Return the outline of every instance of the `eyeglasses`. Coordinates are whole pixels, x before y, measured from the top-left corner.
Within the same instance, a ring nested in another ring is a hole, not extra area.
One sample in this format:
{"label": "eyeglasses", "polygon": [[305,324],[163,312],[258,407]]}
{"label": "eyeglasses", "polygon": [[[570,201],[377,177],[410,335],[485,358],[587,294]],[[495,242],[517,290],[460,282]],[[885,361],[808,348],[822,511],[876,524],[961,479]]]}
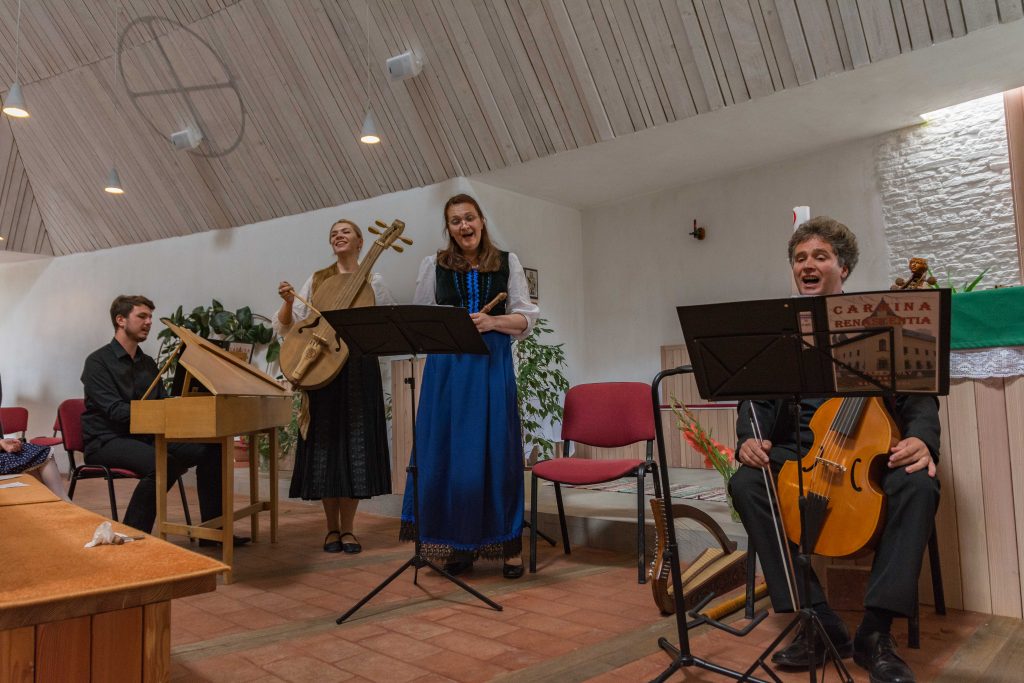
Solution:
{"label": "eyeglasses", "polygon": [[473,213],[469,213],[462,216],[453,216],[448,219],[448,224],[453,227],[457,227],[461,226],[463,222],[471,223],[477,220],[478,216]]}

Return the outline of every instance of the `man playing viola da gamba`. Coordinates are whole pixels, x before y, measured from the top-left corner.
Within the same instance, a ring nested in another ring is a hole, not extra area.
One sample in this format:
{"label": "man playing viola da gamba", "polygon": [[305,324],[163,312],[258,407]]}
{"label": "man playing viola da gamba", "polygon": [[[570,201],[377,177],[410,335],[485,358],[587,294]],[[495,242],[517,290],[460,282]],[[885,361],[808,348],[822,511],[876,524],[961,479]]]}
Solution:
{"label": "man playing viola da gamba", "polygon": [[[817,576],[810,570],[809,604],[842,658],[853,656],[856,663],[869,671],[872,683],[901,683],[915,680],[912,670],[896,653],[896,643],[890,631],[893,618],[913,615],[916,604],[918,577],[939,501],[939,483],[936,477],[940,429],[937,399],[931,396],[910,395],[898,397],[889,410],[902,436],[890,451],[881,486],[886,498],[886,519],[877,545],[864,600],[865,614],[852,640],[842,619],[829,606]],[[794,610],[783,550],[778,544],[763,472],[768,467],[776,481],[784,463],[797,457],[790,400],[760,401],[742,401],[738,408],[737,435],[737,458],[742,465],[730,481],[730,493],[763,569],[774,611],[787,612]],[[844,225],[829,217],[817,217],[799,226],[788,243],[788,257],[800,295],[833,295],[843,293],[843,284],[859,260],[856,236]],[[772,661],[780,666],[797,669],[810,667],[811,654],[807,636],[802,624],[791,644],[773,654]],[[805,450],[814,440],[809,420],[825,399],[802,399],[801,406],[800,442]],[[817,641],[813,657],[819,666],[824,661],[825,646]],[[799,591],[804,581],[797,566],[795,586]],[[755,439],[755,416],[762,440]]]}

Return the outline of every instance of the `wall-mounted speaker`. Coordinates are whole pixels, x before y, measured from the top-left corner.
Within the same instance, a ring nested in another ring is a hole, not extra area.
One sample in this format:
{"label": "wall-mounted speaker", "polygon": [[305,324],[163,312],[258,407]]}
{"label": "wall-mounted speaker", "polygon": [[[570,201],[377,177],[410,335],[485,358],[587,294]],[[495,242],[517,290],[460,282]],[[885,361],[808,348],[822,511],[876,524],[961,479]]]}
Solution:
{"label": "wall-mounted speaker", "polygon": [[423,66],[423,59],[411,50],[406,52],[386,59],[386,68],[389,79],[393,81],[399,81],[414,77],[420,73]]}
{"label": "wall-mounted speaker", "polygon": [[170,140],[176,149],[183,150],[188,150],[195,149],[201,142],[203,138],[203,134],[198,128],[193,125],[189,125],[188,127],[180,131],[170,134]]}

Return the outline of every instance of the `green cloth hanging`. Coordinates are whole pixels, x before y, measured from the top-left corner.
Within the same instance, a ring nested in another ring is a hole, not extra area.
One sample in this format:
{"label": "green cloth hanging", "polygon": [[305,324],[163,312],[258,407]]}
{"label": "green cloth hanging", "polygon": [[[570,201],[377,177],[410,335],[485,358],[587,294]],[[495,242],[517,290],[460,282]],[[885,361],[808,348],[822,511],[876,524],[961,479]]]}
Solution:
{"label": "green cloth hanging", "polygon": [[1012,346],[1024,346],[1024,287],[1019,286],[954,294],[951,298],[951,349],[969,349]]}

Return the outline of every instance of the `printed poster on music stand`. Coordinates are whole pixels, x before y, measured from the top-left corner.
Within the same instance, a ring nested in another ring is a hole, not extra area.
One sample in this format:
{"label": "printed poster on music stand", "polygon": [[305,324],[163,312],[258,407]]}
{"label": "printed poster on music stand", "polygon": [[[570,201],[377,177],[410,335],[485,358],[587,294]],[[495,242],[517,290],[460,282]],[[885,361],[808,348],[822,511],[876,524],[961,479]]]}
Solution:
{"label": "printed poster on music stand", "polygon": [[858,293],[826,297],[828,324],[834,357],[839,363],[834,364],[835,387],[838,392],[858,392],[872,387],[869,378],[886,385],[892,377],[897,393],[937,393],[940,387],[941,339],[941,303],[939,290],[915,290],[911,291]]}

